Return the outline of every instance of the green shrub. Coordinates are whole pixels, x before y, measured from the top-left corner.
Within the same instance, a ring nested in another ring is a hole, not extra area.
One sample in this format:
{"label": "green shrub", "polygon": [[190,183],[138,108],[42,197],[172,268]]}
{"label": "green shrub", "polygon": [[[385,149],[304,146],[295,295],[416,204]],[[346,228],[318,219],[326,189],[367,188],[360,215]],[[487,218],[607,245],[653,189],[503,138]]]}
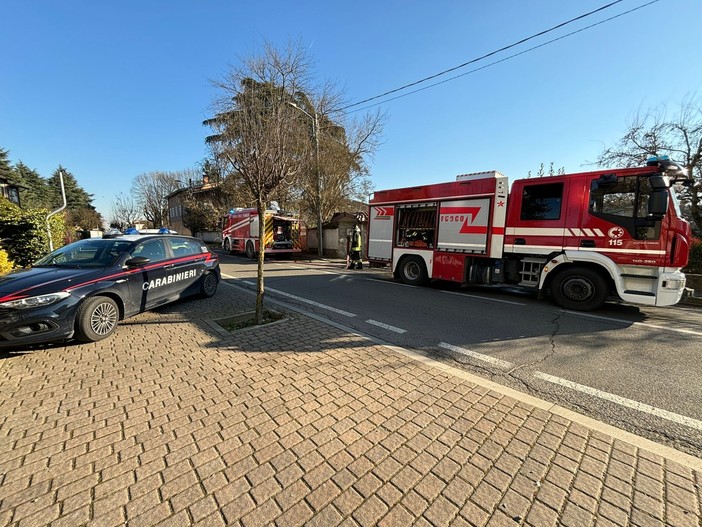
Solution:
{"label": "green shrub", "polygon": [[[46,227],[46,217],[50,211],[43,209],[21,209],[6,199],[0,197],[0,242],[15,266],[28,267],[33,262],[49,252],[49,239]],[[63,214],[57,214],[50,219],[49,223],[51,228],[53,247],[55,249],[64,245],[64,239],[65,227]]]}
{"label": "green shrub", "polygon": [[0,276],[8,273],[13,267],[13,262],[9,258],[7,252],[0,248]]}

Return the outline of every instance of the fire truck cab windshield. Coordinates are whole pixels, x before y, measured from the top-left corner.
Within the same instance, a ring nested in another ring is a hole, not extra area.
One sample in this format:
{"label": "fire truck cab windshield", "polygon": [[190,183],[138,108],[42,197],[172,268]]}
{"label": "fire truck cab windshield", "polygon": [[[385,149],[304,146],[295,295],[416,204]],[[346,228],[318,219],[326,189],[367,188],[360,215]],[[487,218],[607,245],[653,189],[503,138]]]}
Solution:
{"label": "fire truck cab windshield", "polygon": [[661,220],[666,214],[670,191],[666,188],[654,188],[651,178],[660,178],[660,176],[636,176],[614,177],[607,175],[592,181],[591,185],[590,204],[589,210],[592,215],[621,226],[628,230],[634,239],[659,239]]}

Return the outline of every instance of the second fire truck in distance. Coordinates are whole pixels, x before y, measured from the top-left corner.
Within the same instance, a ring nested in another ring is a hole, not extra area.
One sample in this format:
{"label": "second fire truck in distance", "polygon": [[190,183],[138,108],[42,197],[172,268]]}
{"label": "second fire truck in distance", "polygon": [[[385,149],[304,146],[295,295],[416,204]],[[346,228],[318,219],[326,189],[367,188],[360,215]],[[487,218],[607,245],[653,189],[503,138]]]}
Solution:
{"label": "second fire truck in distance", "polygon": [[663,156],[649,159],[646,166],[516,180],[508,193],[508,179],[497,171],[459,175],[456,181],[375,192],[370,201],[368,259],[372,264],[390,265],[395,276],[407,284],[422,284],[433,278],[466,284],[507,284],[536,289],[541,297],[547,290],[558,305],[566,309],[591,310],[600,307],[613,292],[627,302],[656,306],[674,305],[682,298],[686,276],[680,271],[688,262],[691,233],[690,224],[682,218],[673,185],[691,183],[685,171]]}
{"label": "second fire truck in distance", "polygon": [[[252,260],[260,249],[259,234],[259,216],[256,208],[237,208],[229,211],[225,218],[222,234],[222,246],[226,251],[244,253]],[[263,245],[265,254],[290,256],[301,252],[300,241],[300,219],[293,214],[276,209],[265,210],[264,219],[264,240]]]}

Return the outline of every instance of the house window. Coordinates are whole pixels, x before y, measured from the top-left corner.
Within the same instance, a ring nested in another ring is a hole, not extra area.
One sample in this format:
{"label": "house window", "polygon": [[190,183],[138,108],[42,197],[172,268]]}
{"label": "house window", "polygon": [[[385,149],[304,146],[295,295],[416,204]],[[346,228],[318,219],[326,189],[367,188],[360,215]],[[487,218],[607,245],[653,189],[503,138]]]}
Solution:
{"label": "house window", "polygon": [[8,190],[8,195],[9,193],[8,199],[13,203],[18,206],[19,206],[19,190],[15,187],[10,187]]}
{"label": "house window", "polygon": [[11,186],[6,186],[4,189],[7,199],[11,202],[19,206],[20,202],[19,197],[19,192],[18,188]]}

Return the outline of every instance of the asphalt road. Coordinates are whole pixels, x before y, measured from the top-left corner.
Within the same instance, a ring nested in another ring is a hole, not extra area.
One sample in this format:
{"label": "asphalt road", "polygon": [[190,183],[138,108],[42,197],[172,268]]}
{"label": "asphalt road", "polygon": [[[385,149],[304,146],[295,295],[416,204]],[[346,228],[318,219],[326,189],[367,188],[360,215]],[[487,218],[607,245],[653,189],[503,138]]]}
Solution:
{"label": "asphalt road", "polygon": [[[490,379],[571,408],[614,425],[701,457],[702,451],[702,310],[687,307],[649,308],[611,302],[594,314],[563,311],[548,300],[538,300],[524,292],[477,288],[461,288],[446,284],[412,288],[395,282],[388,271],[373,269],[346,271],[341,264],[319,261],[271,261],[266,261],[266,298],[278,300],[392,344],[419,350]],[[228,281],[250,288],[255,286],[256,263],[244,258],[221,255],[222,271]]]}

